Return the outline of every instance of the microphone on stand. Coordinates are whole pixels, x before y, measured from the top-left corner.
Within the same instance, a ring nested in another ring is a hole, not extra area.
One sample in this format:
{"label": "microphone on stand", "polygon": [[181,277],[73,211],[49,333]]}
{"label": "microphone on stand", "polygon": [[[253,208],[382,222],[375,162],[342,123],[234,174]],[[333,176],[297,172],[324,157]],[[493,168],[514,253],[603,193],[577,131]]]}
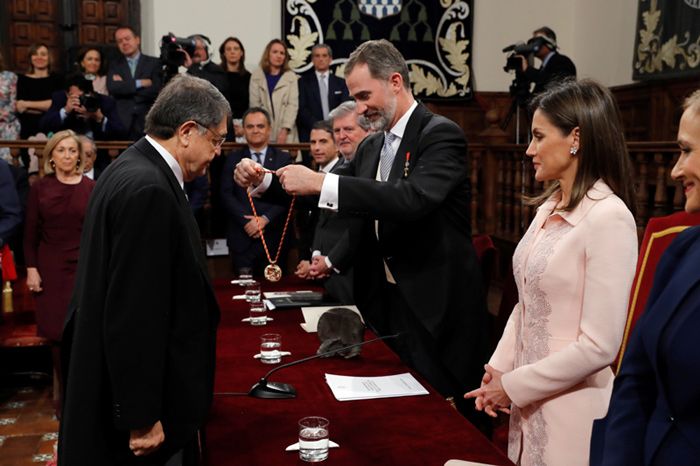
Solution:
{"label": "microphone on stand", "polygon": [[400,337],[401,333],[379,337],[359,343],[317,354],[281,365],[272,369],[259,380],[251,389],[248,394],[249,396],[264,399],[279,399],[292,398],[296,397],[296,389],[290,384],[268,381],[269,376],[275,372],[285,368],[300,364],[311,360],[334,355],[339,352],[358,347],[377,341]]}

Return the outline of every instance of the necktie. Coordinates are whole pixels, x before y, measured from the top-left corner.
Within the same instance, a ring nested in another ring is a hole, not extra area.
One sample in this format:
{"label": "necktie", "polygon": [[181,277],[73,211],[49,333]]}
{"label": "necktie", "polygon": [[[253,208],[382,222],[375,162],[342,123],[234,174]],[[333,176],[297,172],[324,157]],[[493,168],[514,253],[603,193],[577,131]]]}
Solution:
{"label": "necktie", "polygon": [[326,78],[326,74],[322,74],[319,78],[319,88],[321,97],[321,101],[323,116],[324,119],[327,119],[329,114],[328,92],[328,88],[325,80]]}
{"label": "necktie", "polygon": [[261,159],[262,154],[260,152],[256,152],[252,154],[253,156],[253,160],[258,163],[262,164],[262,157]]}
{"label": "necktie", "polygon": [[136,60],[134,59],[128,59],[128,64],[130,71],[132,77],[134,77],[137,64]]}
{"label": "necktie", "polygon": [[396,140],[397,136],[390,132],[385,133],[385,140],[381,150],[380,159],[380,176],[383,182],[387,180],[395,157],[395,153],[392,147],[392,143]]}

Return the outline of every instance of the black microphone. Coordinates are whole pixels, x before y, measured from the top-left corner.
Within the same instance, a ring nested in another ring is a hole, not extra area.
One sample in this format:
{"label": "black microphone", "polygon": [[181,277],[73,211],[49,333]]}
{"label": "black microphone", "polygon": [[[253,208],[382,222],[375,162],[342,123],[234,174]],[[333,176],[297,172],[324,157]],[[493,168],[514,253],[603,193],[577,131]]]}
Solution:
{"label": "black microphone", "polygon": [[257,398],[268,399],[277,399],[292,398],[296,397],[296,391],[292,385],[284,383],[269,382],[267,379],[275,372],[285,368],[300,364],[307,361],[323,357],[335,355],[340,352],[380,340],[385,340],[399,337],[401,333],[380,337],[321,353],[284,364],[274,368],[262,377],[259,382],[254,385],[247,395]]}

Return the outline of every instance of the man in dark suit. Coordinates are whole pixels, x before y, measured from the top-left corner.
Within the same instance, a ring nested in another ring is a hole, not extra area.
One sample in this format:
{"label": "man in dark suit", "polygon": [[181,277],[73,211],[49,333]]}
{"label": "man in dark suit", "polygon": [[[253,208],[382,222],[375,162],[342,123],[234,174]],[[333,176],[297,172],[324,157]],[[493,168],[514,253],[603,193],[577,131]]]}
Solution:
{"label": "man in dark suit", "polygon": [[[221,199],[227,215],[227,240],[234,270],[238,273],[249,272],[261,275],[268,262],[260,236],[260,229],[263,230],[268,248],[273,260],[278,248],[289,207],[290,199],[285,195],[282,203],[271,203],[258,198],[253,199],[258,216],[257,221],[253,214],[246,190],[233,183],[234,166],[243,159],[253,159],[269,170],[275,170],[291,163],[290,154],[268,146],[271,129],[270,116],[264,108],[254,107],[245,112],[243,116],[243,128],[248,147],[227,156],[221,177]],[[280,254],[280,259],[284,259],[284,254]]]}
{"label": "man in dark suit", "polygon": [[116,29],[115,34],[115,41],[122,56],[110,64],[107,77],[107,87],[110,94],[116,101],[120,119],[127,131],[127,137],[132,140],[140,138],[144,133],[144,122],[145,116],[159,92],[161,87],[161,68],[159,60],[155,57],[145,55],[140,52],[140,38],[129,26],[123,26]]}
{"label": "man in dark suit", "polygon": [[301,142],[308,142],[313,124],[318,121],[328,119],[329,112],[343,102],[349,99],[348,90],[344,80],[330,73],[330,66],[332,59],[332,50],[327,44],[317,44],[312,49],[312,61],[314,68],[301,76],[298,81],[299,91],[299,107],[297,117],[297,126]]}
{"label": "man in dark suit", "polygon": [[69,129],[81,135],[86,135],[95,140],[114,140],[124,138],[126,132],[119,117],[115,100],[109,96],[99,94],[93,91],[91,82],[83,77],[81,73],[67,77],[66,90],[53,93],[52,97],[51,106],[40,120],[40,129],[46,133]]}
{"label": "man in dark suit", "polygon": [[68,352],[67,384],[59,440],[59,465],[73,466],[148,465],[195,465],[198,430],[205,421],[212,398],[215,357],[215,341],[219,310],[207,271],[200,235],[183,189],[184,183],[204,174],[211,160],[218,154],[225,138],[230,108],[225,98],[207,81],[184,75],[173,78],[161,93],[145,120],[147,135],[125,151],[102,174],[92,194],[84,225],[75,288],[65,327],[63,350]]}
{"label": "man in dark suit", "polygon": [[[329,295],[337,301],[344,304],[354,304],[353,289],[353,264],[356,245],[354,241],[358,236],[355,230],[362,220],[353,216],[340,214],[329,210],[321,209],[313,238],[312,253],[312,261],[309,271],[310,278],[325,278],[324,287]],[[355,102],[347,101],[335,108],[330,114],[335,143],[342,158],[332,169],[330,173],[338,173],[343,165],[352,161],[359,145],[369,133],[369,124],[365,118],[357,115]]]}
{"label": "man in dark suit", "polygon": [[228,95],[228,79],[226,73],[222,67],[212,62],[209,52],[208,45],[209,39],[201,35],[197,34],[188,37],[196,42],[194,52],[191,58],[191,64],[188,69],[187,73],[206,80],[212,83],[223,95]]}
{"label": "man in dark suit", "polygon": [[[367,118],[376,133],[367,137],[360,145],[354,160],[340,168],[340,174],[319,174],[297,164],[278,170],[280,185],[290,193],[301,195],[320,194],[319,207],[364,218],[355,261],[355,300],[366,321],[381,335],[400,333],[401,337],[390,343],[404,362],[419,372],[442,395],[453,398],[461,412],[473,419],[481,418],[461,396],[470,383],[479,383],[483,372],[481,364],[487,349],[487,314],[480,270],[471,241],[469,214],[470,197],[465,138],[461,129],[450,120],[433,114],[415,101],[410,91],[407,65],[398,50],[387,40],[365,42],[352,53],[345,67],[346,83],[357,104],[357,112]],[[236,171],[236,181],[244,185],[259,184],[264,177],[259,168],[249,161],[242,161]],[[269,187],[272,196],[275,192],[274,186]]]}
{"label": "man in dark suit", "polygon": [[550,28],[545,26],[538,29],[533,32],[533,37],[529,42],[537,41],[539,46],[534,55],[541,60],[542,64],[539,69],[529,66],[528,61],[523,57],[522,61],[523,65],[523,72],[527,80],[536,83],[532,94],[537,94],[543,91],[550,82],[563,79],[567,77],[576,77],[576,67],[569,57],[568,57],[557,52],[556,33]]}

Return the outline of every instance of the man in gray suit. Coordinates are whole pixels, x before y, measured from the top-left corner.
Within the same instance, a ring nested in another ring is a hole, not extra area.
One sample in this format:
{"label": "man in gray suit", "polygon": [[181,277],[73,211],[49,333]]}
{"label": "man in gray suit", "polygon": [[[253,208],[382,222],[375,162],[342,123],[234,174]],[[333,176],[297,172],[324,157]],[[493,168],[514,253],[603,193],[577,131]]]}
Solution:
{"label": "man in gray suit", "polygon": [[115,30],[115,41],[122,55],[109,66],[107,78],[107,87],[110,94],[116,101],[119,118],[126,129],[128,138],[132,140],[139,139],[144,133],[144,123],[146,114],[155,100],[161,88],[161,69],[159,60],[155,57],[142,54],[140,50],[140,38],[129,26],[121,26]]}
{"label": "man in gray suit", "polygon": [[[344,215],[328,210],[321,210],[314,237],[312,259],[309,275],[313,278],[326,278],[324,286],[329,295],[344,304],[354,303],[353,292],[353,277],[352,258],[355,245],[350,241],[358,235],[353,233],[362,223],[356,217]],[[356,113],[356,103],[352,101],[347,101],[335,108],[330,114],[336,147],[342,156],[341,160],[331,172],[352,160],[359,145],[369,133],[369,121]]]}

